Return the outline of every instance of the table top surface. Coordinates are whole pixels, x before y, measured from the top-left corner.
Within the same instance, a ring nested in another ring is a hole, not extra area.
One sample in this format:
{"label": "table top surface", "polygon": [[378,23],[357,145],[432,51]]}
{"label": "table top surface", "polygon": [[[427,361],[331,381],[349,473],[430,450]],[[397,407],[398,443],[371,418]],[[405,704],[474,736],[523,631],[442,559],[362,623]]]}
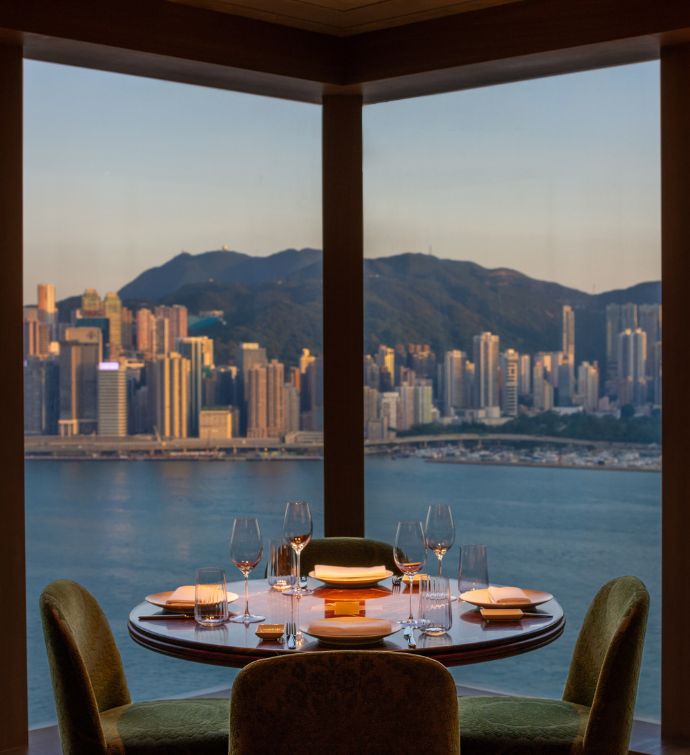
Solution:
{"label": "table top surface", "polygon": [[[554,599],[529,611],[542,612],[545,618],[526,618],[513,622],[484,622],[475,606],[458,600],[452,603],[452,626],[448,633],[433,637],[415,629],[416,649],[409,649],[402,630],[369,647],[373,649],[409,652],[435,658],[447,666],[463,665],[512,656],[547,645],[561,635],[565,626],[563,610]],[[165,612],[144,601],[130,612],[128,627],[131,638],[146,648],[182,659],[217,665],[241,667],[255,660],[293,652],[327,651],[334,649],[304,634],[295,650],[288,650],[285,643],[261,640],[256,634],[257,623],[247,625],[229,622],[218,627],[200,627],[192,618],[148,621],[138,617]],[[282,623],[294,619],[299,627],[305,627],[312,621],[346,613],[398,621],[409,614],[409,587],[402,585],[400,591],[395,591],[389,579],[372,588],[332,588],[310,579],[314,592],[297,599],[270,588],[266,580],[249,580],[250,612],[266,617],[266,623]],[[228,589],[242,596],[230,605],[231,612],[243,612],[243,582],[228,584]],[[413,592],[413,609],[416,616],[418,597],[416,587]]]}

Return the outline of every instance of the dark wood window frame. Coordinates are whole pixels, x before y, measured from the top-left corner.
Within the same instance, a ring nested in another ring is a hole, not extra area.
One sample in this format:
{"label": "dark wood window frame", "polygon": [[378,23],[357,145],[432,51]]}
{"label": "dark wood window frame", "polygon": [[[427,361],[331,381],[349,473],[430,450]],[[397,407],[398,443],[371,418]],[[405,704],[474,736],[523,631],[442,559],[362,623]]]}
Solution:
{"label": "dark wood window frame", "polygon": [[[4,325],[5,369],[0,372],[0,394],[6,399],[1,443],[3,472],[3,542],[0,551],[0,583],[6,611],[0,626],[0,706],[5,716],[0,732],[0,753],[25,746],[27,734],[22,379],[22,61],[26,57],[263,94],[323,104],[324,340],[326,416],[325,519],[327,534],[364,534],[364,464],[362,432],[362,383],[359,357],[363,352],[361,107],[365,103],[653,59],[661,60],[662,269],[665,342],[663,392],[668,407],[663,426],[662,596],[674,596],[662,602],[662,736],[667,743],[690,744],[690,713],[685,681],[690,678],[689,599],[690,550],[686,541],[690,523],[690,469],[685,458],[685,438],[690,422],[690,402],[686,401],[690,274],[690,4],[683,0],[631,0],[623,5],[612,0],[527,0],[487,11],[339,40],[232,17],[225,17],[154,0],[120,0],[101,14],[91,0],[66,0],[58,10],[49,0],[9,0],[0,7],[0,252],[4,256],[0,311]],[[511,33],[499,33],[504,23]]]}

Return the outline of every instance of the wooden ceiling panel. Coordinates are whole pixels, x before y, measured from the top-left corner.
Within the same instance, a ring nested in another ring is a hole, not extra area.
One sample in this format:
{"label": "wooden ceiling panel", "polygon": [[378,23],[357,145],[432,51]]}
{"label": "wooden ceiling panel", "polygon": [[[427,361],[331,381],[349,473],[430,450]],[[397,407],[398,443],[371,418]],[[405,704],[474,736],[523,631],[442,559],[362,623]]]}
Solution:
{"label": "wooden ceiling panel", "polygon": [[421,21],[523,1],[519,0],[168,0],[174,3],[250,18],[337,36],[349,36],[365,32],[390,28]]}

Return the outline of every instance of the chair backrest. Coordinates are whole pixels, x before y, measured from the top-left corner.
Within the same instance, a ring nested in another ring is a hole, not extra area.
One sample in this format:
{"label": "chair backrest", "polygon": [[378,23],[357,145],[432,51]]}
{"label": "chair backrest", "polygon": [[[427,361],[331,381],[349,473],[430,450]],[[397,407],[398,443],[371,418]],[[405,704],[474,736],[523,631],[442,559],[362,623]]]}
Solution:
{"label": "chair backrest", "polygon": [[592,707],[584,738],[584,752],[611,755],[627,754],[649,606],[649,595],[643,583],[635,577],[626,576],[609,581],[598,592],[589,608],[576,643],[563,696],[563,700]]}
{"label": "chair backrest", "polygon": [[441,664],[428,658],[384,651],[369,650],[301,653],[257,661],[248,665],[238,674],[233,685],[230,706],[230,755],[253,755],[257,753],[316,755],[349,755],[354,752],[360,755],[413,751],[430,755],[458,755],[459,749],[457,691],[452,677]]}
{"label": "chair backrest", "polygon": [[302,553],[300,569],[303,576],[313,569],[315,564],[324,564],[338,566],[377,566],[383,564],[391,571],[398,572],[393,557],[393,547],[389,544],[381,541],[364,538],[352,537],[331,537],[319,539],[312,539]]}
{"label": "chair backrest", "polygon": [[40,595],[40,606],[48,658],[50,666],[63,751],[68,754],[92,753],[96,755],[107,752],[98,713],[131,702],[119,652],[106,618],[96,600],[85,588],[72,581],[61,580],[49,584]]}

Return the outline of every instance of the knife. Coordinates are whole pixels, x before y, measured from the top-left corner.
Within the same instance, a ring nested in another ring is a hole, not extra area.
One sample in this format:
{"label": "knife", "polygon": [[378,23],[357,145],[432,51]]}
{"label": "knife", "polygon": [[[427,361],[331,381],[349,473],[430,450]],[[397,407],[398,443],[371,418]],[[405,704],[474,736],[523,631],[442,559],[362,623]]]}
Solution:
{"label": "knife", "polygon": [[414,637],[413,628],[409,626],[405,628],[403,633],[407,641],[408,647],[412,649],[416,649],[416,642]]}

